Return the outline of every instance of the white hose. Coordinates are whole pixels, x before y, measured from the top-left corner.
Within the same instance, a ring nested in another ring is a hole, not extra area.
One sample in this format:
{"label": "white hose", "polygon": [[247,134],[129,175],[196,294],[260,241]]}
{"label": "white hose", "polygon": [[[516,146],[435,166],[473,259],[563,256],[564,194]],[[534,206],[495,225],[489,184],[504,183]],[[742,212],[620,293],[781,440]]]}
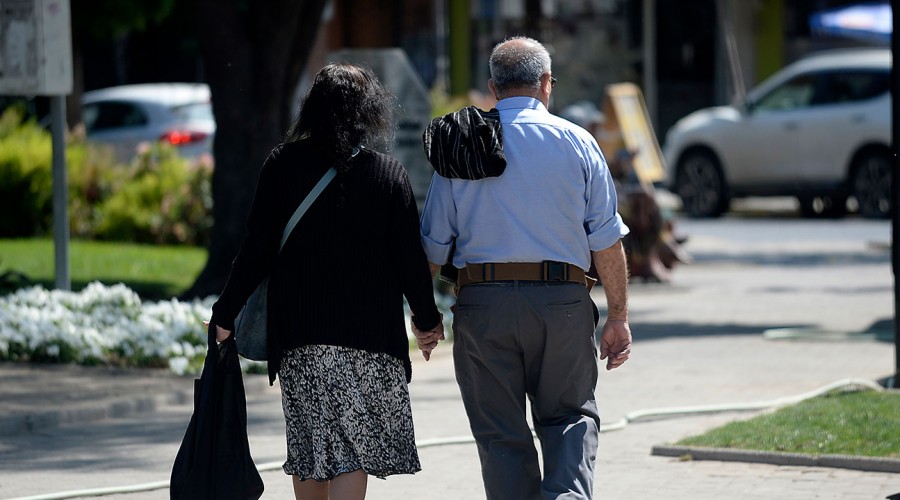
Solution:
{"label": "white hose", "polygon": [[681,415],[749,411],[756,411],[771,408],[776,408],[792,404],[823,395],[834,390],[847,387],[855,387],[866,388],[878,391],[885,390],[882,386],[869,380],[861,379],[844,379],[806,393],[794,396],[767,401],[743,403],[738,403],[683,407],[673,407],[643,410],[638,410],[627,414],[620,420],[611,424],[601,425],[601,432],[623,429],[628,423],[649,418]]}
{"label": "white hose", "polygon": [[[796,396],[782,398],[768,401],[697,406],[675,407],[639,410],[627,414],[619,420],[610,424],[601,424],[600,432],[620,430],[626,427],[628,423],[650,418],[657,417],[744,411],[755,411],[793,404],[822,395],[835,390],[848,387],[864,388],[880,391],[884,388],[872,381],[863,379],[844,379]],[[12,498],[7,500],[61,500],[73,498],[148,491],[169,488],[169,480],[125,486],[76,490],[33,496]],[[417,441],[416,448],[427,448],[431,447],[474,443],[474,438],[470,436],[458,436]],[[276,470],[282,468],[283,462],[270,462],[256,465],[260,472]]]}

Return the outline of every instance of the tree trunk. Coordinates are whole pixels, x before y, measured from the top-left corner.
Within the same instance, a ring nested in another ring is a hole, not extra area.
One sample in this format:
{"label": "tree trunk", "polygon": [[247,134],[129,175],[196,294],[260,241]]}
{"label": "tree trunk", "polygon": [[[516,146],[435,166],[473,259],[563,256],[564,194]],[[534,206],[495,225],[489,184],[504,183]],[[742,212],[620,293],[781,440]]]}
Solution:
{"label": "tree trunk", "polygon": [[211,233],[206,266],[183,298],[203,297],[220,293],[227,279],[232,262],[244,237],[246,219],[255,191],[259,170],[268,153],[279,141],[287,129],[295,103],[291,102],[294,90],[314,42],[325,0],[282,0],[262,2],[243,2],[236,0],[195,0],[196,16],[206,21],[198,23],[198,37],[217,127],[213,150],[215,165],[212,182],[214,224]]}
{"label": "tree trunk", "polygon": [[542,11],[541,0],[526,0],[525,5],[526,14],[525,15],[525,31],[528,36],[540,40],[541,38],[541,29]]}

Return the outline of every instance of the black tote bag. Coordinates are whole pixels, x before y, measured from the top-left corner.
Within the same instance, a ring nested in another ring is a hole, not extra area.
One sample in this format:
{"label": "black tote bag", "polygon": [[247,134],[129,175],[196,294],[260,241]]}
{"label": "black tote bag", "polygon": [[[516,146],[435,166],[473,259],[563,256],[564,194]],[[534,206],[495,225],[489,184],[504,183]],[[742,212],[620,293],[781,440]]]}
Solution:
{"label": "black tote bag", "polygon": [[250,453],[247,431],[246,398],[234,335],[217,345],[214,326],[210,325],[207,354],[200,379],[195,380],[194,395],[194,411],[173,465],[170,483],[170,500],[256,500],[263,494],[264,486]]}

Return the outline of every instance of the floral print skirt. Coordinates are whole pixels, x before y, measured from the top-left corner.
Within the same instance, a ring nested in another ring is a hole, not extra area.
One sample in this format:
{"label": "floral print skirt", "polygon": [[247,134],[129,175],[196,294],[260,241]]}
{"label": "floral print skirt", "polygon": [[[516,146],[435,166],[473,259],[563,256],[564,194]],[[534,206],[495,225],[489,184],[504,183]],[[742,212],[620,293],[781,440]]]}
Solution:
{"label": "floral print skirt", "polygon": [[311,479],[326,482],[340,474],[361,469],[368,474],[381,478],[395,474],[411,474],[421,470],[416,448],[408,389],[402,362],[390,355],[337,346],[309,345],[285,351],[279,374],[286,425],[287,459],[283,467],[286,474],[298,476],[302,480]]}

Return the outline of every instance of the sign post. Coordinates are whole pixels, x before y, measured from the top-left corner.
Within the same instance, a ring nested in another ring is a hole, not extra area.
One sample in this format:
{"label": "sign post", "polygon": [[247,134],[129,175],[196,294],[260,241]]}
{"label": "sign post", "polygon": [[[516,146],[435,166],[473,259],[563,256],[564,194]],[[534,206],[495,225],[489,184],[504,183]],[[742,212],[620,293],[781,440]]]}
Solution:
{"label": "sign post", "polygon": [[73,82],[70,11],[69,0],[0,0],[0,94],[29,96],[36,95],[50,96],[51,104],[52,162],[53,190],[54,264],[56,289],[71,290],[68,247],[69,237],[65,151],[65,105],[64,96],[72,92]]}
{"label": "sign post", "polygon": [[69,250],[69,232],[67,188],[67,176],[65,156],[65,96],[57,95],[51,97],[52,170],[53,184],[53,196],[52,200],[53,218],[55,288],[62,290],[71,290],[71,286]]}
{"label": "sign post", "polygon": [[[893,171],[891,187],[892,197],[892,241],[891,245],[892,263],[892,269],[894,280],[894,315],[893,322],[895,353],[895,363],[893,375],[887,384],[888,388],[897,388],[900,375],[900,321],[898,321],[898,312],[900,312],[900,283],[897,278],[900,274],[900,238],[900,179],[897,178],[900,171],[900,160],[898,160],[898,147],[900,147],[900,134],[897,121],[900,117],[897,101],[900,96],[900,78],[896,71],[891,71],[893,104],[892,109],[892,133]],[[900,48],[900,40],[892,36],[891,43],[892,54],[895,61]],[[893,10],[894,21],[900,16],[896,5]]]}

